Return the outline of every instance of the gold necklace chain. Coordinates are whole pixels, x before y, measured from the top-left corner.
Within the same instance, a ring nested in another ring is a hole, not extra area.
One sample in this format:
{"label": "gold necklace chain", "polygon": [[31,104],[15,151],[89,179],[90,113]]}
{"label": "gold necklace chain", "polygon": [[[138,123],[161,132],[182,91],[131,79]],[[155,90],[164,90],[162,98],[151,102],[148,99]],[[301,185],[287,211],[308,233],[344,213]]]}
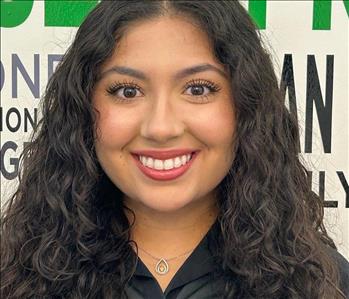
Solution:
{"label": "gold necklace chain", "polygon": [[192,252],[195,249],[193,249],[182,254],[168,259],[163,258],[159,258],[152,255],[143,249],[138,246],[136,246],[148,255],[154,259],[158,261],[157,262],[155,266],[155,270],[157,274],[163,275],[169,272],[169,266],[168,261],[178,258]]}

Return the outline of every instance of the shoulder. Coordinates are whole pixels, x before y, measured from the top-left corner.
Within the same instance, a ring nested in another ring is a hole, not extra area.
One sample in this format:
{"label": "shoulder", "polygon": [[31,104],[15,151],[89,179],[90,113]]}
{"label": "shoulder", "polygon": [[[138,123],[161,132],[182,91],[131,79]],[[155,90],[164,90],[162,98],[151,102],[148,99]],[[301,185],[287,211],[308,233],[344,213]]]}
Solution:
{"label": "shoulder", "polygon": [[347,298],[349,298],[349,263],[347,259],[335,249],[329,247],[329,251],[331,255],[335,261],[338,266],[339,270],[340,278],[340,287],[342,291],[343,291]]}

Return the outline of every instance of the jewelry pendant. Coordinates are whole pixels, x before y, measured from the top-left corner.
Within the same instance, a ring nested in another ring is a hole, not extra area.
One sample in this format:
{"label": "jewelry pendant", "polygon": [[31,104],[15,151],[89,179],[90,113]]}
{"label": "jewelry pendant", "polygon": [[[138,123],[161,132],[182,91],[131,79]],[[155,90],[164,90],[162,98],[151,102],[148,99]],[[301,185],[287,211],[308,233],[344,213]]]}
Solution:
{"label": "jewelry pendant", "polygon": [[166,260],[162,258],[162,259],[159,260],[156,265],[155,270],[157,273],[162,275],[166,274],[169,270],[169,266]]}

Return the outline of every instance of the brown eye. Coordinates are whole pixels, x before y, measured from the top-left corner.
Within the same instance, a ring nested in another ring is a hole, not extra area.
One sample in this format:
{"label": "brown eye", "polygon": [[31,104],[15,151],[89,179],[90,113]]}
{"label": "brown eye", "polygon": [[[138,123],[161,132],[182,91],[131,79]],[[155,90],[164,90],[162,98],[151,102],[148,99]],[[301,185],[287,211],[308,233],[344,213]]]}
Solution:
{"label": "brown eye", "polygon": [[190,95],[196,99],[204,99],[205,101],[212,95],[220,90],[220,87],[216,84],[212,82],[207,80],[198,79],[196,80],[192,80],[186,84],[185,89],[185,94],[186,94]]}
{"label": "brown eye", "polygon": [[123,90],[123,94],[126,98],[130,98],[136,96],[137,92],[134,88],[130,87],[125,88]]}
{"label": "brown eye", "polygon": [[202,86],[196,85],[198,86],[194,86],[190,87],[191,91],[193,95],[202,95],[204,92],[205,91],[203,86]]}
{"label": "brown eye", "polygon": [[120,100],[123,101],[133,100],[135,98],[143,95],[141,91],[140,92],[140,88],[137,84],[130,82],[126,82],[120,83],[118,82],[107,88],[107,93]]}

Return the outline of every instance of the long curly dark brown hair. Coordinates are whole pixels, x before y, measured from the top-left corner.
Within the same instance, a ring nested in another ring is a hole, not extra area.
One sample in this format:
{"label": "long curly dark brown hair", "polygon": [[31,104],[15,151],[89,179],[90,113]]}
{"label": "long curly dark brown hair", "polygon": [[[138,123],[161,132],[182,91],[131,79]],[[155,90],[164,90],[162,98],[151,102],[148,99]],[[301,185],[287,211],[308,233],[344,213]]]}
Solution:
{"label": "long curly dark brown hair", "polygon": [[1,217],[1,298],[125,298],[124,290],[135,268],[130,249],[130,225],[125,215],[121,191],[113,185],[101,168],[95,154],[93,133],[96,115],[91,103],[91,96],[101,65],[112,53],[118,41],[131,23],[169,14],[181,15],[200,25],[212,42],[214,53],[220,62],[229,68],[237,116],[237,135],[234,161],[232,167],[217,188],[219,196],[220,245],[219,252],[225,280],[224,298],[345,298],[339,289],[339,274],[328,248],[336,248],[323,226],[323,205],[318,196],[311,191],[308,174],[299,157],[299,131],[296,119],[285,107],[269,55],[263,47],[257,30],[244,8],[236,1],[102,1],[87,17],[77,32],[75,39],[48,83],[42,102],[42,120],[22,153],[18,189],[8,201]]}

